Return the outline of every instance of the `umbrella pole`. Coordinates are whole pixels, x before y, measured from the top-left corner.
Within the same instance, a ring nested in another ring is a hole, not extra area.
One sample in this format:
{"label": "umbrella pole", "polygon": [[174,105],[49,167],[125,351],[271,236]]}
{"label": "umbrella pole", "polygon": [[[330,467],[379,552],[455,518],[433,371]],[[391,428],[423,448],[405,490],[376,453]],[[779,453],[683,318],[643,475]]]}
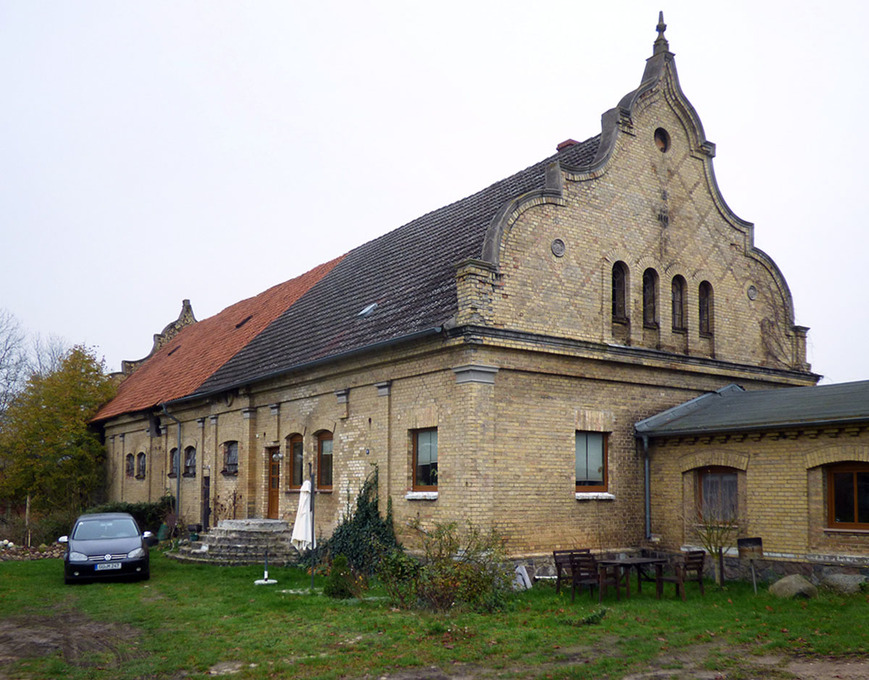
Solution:
{"label": "umbrella pole", "polygon": [[[314,497],[314,477],[311,463],[309,461],[309,472],[311,487],[310,500],[311,526],[311,551],[315,550],[315,546]],[[313,594],[314,586],[314,554],[312,554],[311,569],[311,591]]]}

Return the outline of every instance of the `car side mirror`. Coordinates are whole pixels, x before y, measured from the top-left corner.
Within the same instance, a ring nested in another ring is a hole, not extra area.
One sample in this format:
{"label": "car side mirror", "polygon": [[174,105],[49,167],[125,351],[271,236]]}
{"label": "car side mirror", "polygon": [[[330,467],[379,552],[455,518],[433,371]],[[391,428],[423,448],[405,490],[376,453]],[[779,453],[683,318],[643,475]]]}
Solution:
{"label": "car side mirror", "polygon": [[158,539],[155,537],[151,531],[145,531],[142,535],[144,542],[150,547],[155,545],[158,543]]}
{"label": "car side mirror", "polygon": [[65,535],[60,537],[57,540],[58,543],[64,544],[68,543],[68,537],[69,536]]}

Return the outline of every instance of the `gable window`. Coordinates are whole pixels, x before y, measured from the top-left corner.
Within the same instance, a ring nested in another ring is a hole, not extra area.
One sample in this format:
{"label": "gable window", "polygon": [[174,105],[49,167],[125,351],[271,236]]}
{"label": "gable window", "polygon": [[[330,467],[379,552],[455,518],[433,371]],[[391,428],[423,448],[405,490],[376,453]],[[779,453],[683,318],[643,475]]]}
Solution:
{"label": "gable window", "polygon": [[827,470],[828,507],[829,527],[834,528],[869,530],[869,464],[856,462],[830,466]]}
{"label": "gable window", "polygon": [[331,490],[333,481],[333,436],[331,432],[325,431],[317,434],[317,484],[319,489]]}
{"label": "gable window", "polygon": [[437,491],[438,465],[438,441],[436,428],[413,431],[413,457],[412,461],[413,473],[413,491]]}
{"label": "gable window", "polygon": [[607,468],[607,444],[608,437],[607,433],[577,431],[575,435],[575,489],[577,493],[588,492],[606,492],[608,483]]}
{"label": "gable window", "polygon": [[301,434],[293,434],[289,439],[290,489],[300,489],[304,480],[303,455],[303,439]]}
{"label": "gable window", "polygon": [[179,470],[179,466],[178,449],[173,447],[170,451],[170,460],[169,471],[168,476],[173,478],[177,476]]}
{"label": "gable window", "polygon": [[658,287],[658,277],[657,272],[653,269],[649,268],[644,271],[643,276],[643,320],[644,326],[651,328],[657,328],[657,309]]}
{"label": "gable window", "polygon": [[699,287],[699,334],[708,336],[713,334],[713,294],[712,285],[707,281],[702,281]]}
{"label": "gable window", "polygon": [[127,477],[134,477],[134,457],[131,453],[126,455],[125,460],[125,473]]}
{"label": "gable window", "polygon": [[143,452],[138,452],[136,459],[136,477],[139,479],[144,479],[146,475],[146,454]]}
{"label": "gable window", "polygon": [[238,441],[228,441],[223,444],[223,453],[224,463],[222,471],[222,474],[232,476],[238,474]]}
{"label": "gable window", "polygon": [[687,317],[685,312],[687,283],[681,275],[676,275],[672,281],[672,329],[675,331],[680,331],[684,332],[687,328]]}
{"label": "gable window", "polygon": [[733,468],[714,466],[700,469],[698,473],[698,519],[706,525],[715,524],[731,524],[738,519],[738,490],[737,471]]}
{"label": "gable window", "polygon": [[188,477],[194,477],[196,473],[196,449],[192,446],[186,448],[184,454],[184,469],[183,476]]}
{"label": "gable window", "polygon": [[618,322],[623,322],[627,321],[627,282],[628,274],[627,265],[623,262],[619,261],[614,264],[612,270],[612,320]]}

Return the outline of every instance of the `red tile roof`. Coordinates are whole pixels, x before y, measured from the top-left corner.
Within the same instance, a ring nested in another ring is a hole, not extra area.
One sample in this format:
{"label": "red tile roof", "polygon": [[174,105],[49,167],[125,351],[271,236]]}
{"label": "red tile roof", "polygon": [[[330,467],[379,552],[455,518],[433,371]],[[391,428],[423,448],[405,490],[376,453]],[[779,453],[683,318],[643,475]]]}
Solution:
{"label": "red tile roof", "polygon": [[98,412],[93,420],[104,420],[121,414],[148,409],[165,402],[191,394],[209,377],[259,334],[338,264],[342,257],[320,265],[300,276],[273,287],[256,296],[239,302],[208,318],[183,328],[181,332],[121,383],[116,397]]}

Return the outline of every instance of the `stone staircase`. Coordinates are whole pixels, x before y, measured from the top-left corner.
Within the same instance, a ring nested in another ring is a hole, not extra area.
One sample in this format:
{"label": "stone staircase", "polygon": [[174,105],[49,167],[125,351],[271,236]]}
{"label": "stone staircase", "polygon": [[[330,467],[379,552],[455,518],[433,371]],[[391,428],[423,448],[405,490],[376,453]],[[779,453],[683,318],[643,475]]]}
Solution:
{"label": "stone staircase", "polygon": [[291,543],[292,527],[284,520],[246,519],[244,520],[221,520],[216,527],[205,533],[199,534],[198,540],[183,542],[174,550],[167,553],[168,556],[182,562],[215,564],[227,566],[263,564],[267,549],[269,565],[286,566],[297,564],[300,555]]}

